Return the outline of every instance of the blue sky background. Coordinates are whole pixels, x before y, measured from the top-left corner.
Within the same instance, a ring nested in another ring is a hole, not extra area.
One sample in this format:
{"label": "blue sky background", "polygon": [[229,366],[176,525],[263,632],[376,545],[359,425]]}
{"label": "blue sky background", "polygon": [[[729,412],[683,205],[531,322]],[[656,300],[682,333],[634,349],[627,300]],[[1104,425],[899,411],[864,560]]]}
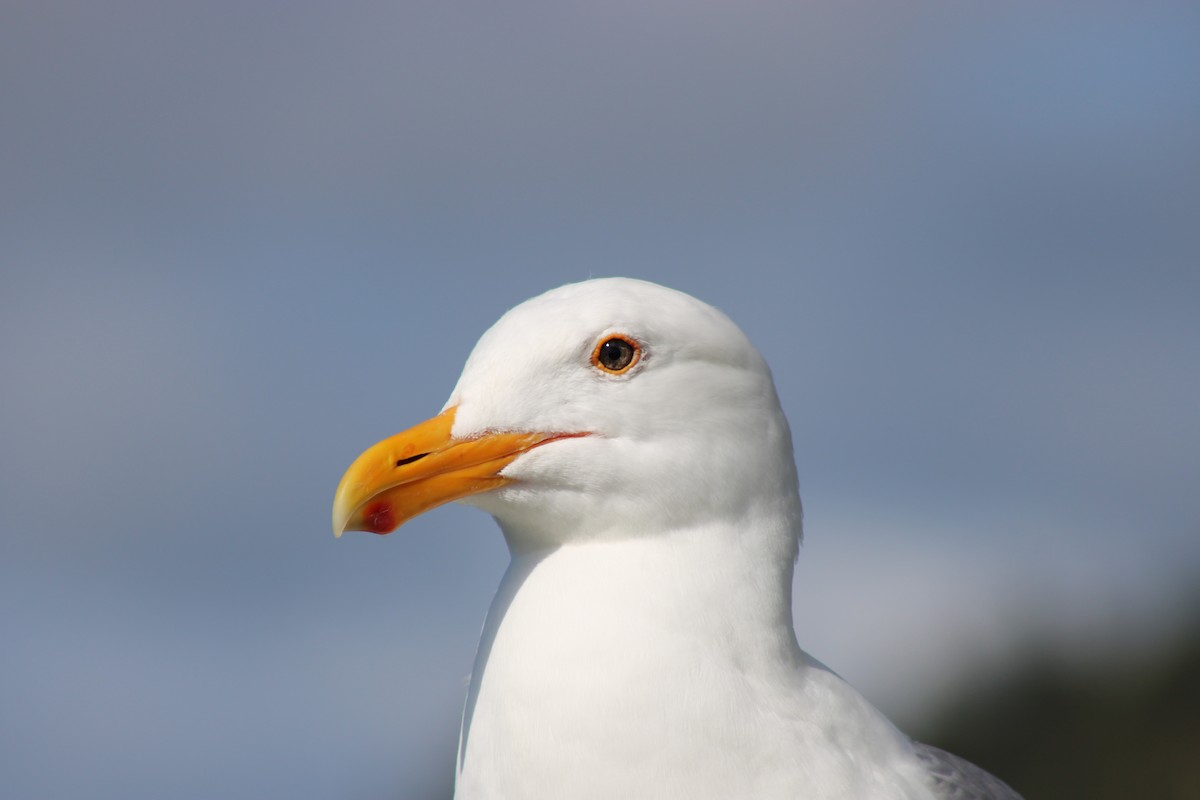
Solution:
{"label": "blue sky background", "polygon": [[616,1],[603,3],[5,2],[0,23],[0,793],[12,798],[415,797],[446,783],[476,636],[507,557],[493,522],[473,509],[444,507],[389,537],[330,536],[329,505],[340,473],[365,446],[438,411],[475,339],[509,306],[553,286],[593,276],[630,275],[669,284],[718,305],[742,325],[771,362],[794,431],[807,517],[795,597],[800,641],[901,722],[916,720],[952,687],[999,672],[1040,646],[1080,660],[1156,647],[1196,605],[1200,541],[1200,11],[1189,3],[701,3]]}

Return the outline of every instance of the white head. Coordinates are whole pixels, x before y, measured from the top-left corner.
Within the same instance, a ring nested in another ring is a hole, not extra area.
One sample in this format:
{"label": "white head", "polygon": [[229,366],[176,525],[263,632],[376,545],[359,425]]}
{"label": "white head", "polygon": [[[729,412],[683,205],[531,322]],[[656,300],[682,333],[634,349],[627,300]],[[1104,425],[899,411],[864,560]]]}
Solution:
{"label": "white head", "polygon": [[[781,526],[793,553],[800,536],[800,507],[790,436],[767,365],[742,332],[722,312],[683,293],[640,280],[608,278],[564,286],[527,301],[509,311],[480,338],[441,416],[369,449],[345,475],[335,505],[335,531],[349,527],[385,532],[395,523],[453,498],[471,503],[496,516],[514,548],[553,546],[585,538],[640,536],[687,527],[701,520],[768,516]],[[448,456],[484,447],[484,454]]]}

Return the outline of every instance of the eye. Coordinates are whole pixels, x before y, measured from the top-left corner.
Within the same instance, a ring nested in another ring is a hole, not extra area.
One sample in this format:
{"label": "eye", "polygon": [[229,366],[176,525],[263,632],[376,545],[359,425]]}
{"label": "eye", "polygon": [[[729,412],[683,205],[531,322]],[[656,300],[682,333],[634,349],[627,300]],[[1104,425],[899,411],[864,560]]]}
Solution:
{"label": "eye", "polygon": [[591,360],[592,364],[603,371],[612,374],[624,374],[640,359],[641,349],[636,341],[623,335],[616,335],[607,338],[600,342],[593,352]]}

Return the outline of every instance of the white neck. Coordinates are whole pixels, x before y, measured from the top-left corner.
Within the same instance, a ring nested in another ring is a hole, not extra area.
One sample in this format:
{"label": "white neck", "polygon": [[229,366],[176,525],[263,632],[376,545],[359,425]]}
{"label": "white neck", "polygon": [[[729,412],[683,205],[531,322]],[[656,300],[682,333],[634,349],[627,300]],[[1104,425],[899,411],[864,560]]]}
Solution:
{"label": "white neck", "polygon": [[[822,744],[830,687],[845,685],[800,651],[791,618],[792,548],[782,531],[767,523],[739,528],[697,528],[650,536],[598,540],[513,556],[485,623],[466,706],[460,745],[457,797],[597,797],[646,796],[648,785],[670,785],[687,797],[787,796],[795,787],[797,748]],[[876,713],[847,688],[836,714],[877,726]],[[838,775],[838,768],[817,757],[811,768]],[[746,763],[755,764],[758,786],[746,785]],[[873,796],[856,785],[857,797]]]}

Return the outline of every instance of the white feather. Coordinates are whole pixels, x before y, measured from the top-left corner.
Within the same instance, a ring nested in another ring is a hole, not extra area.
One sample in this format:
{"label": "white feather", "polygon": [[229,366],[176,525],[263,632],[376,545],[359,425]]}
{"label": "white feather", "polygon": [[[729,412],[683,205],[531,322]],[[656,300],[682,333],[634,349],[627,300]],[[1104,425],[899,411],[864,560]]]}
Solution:
{"label": "white feather", "polygon": [[[809,798],[820,800],[935,798],[912,742],[838,677],[798,648],[791,617],[792,569],[801,533],[801,512],[790,435],[766,363],[727,316],[687,295],[642,281],[603,278],[556,289],[510,310],[481,338],[446,406],[456,406],[455,438],[495,431],[589,432],[591,436],[558,440],[527,452],[503,471],[513,484],[466,500],[496,516],[513,555],[483,630],[463,719],[456,796],[461,800],[489,798]],[[615,333],[638,341],[642,359],[625,375],[608,375],[590,362],[596,344]]]}

